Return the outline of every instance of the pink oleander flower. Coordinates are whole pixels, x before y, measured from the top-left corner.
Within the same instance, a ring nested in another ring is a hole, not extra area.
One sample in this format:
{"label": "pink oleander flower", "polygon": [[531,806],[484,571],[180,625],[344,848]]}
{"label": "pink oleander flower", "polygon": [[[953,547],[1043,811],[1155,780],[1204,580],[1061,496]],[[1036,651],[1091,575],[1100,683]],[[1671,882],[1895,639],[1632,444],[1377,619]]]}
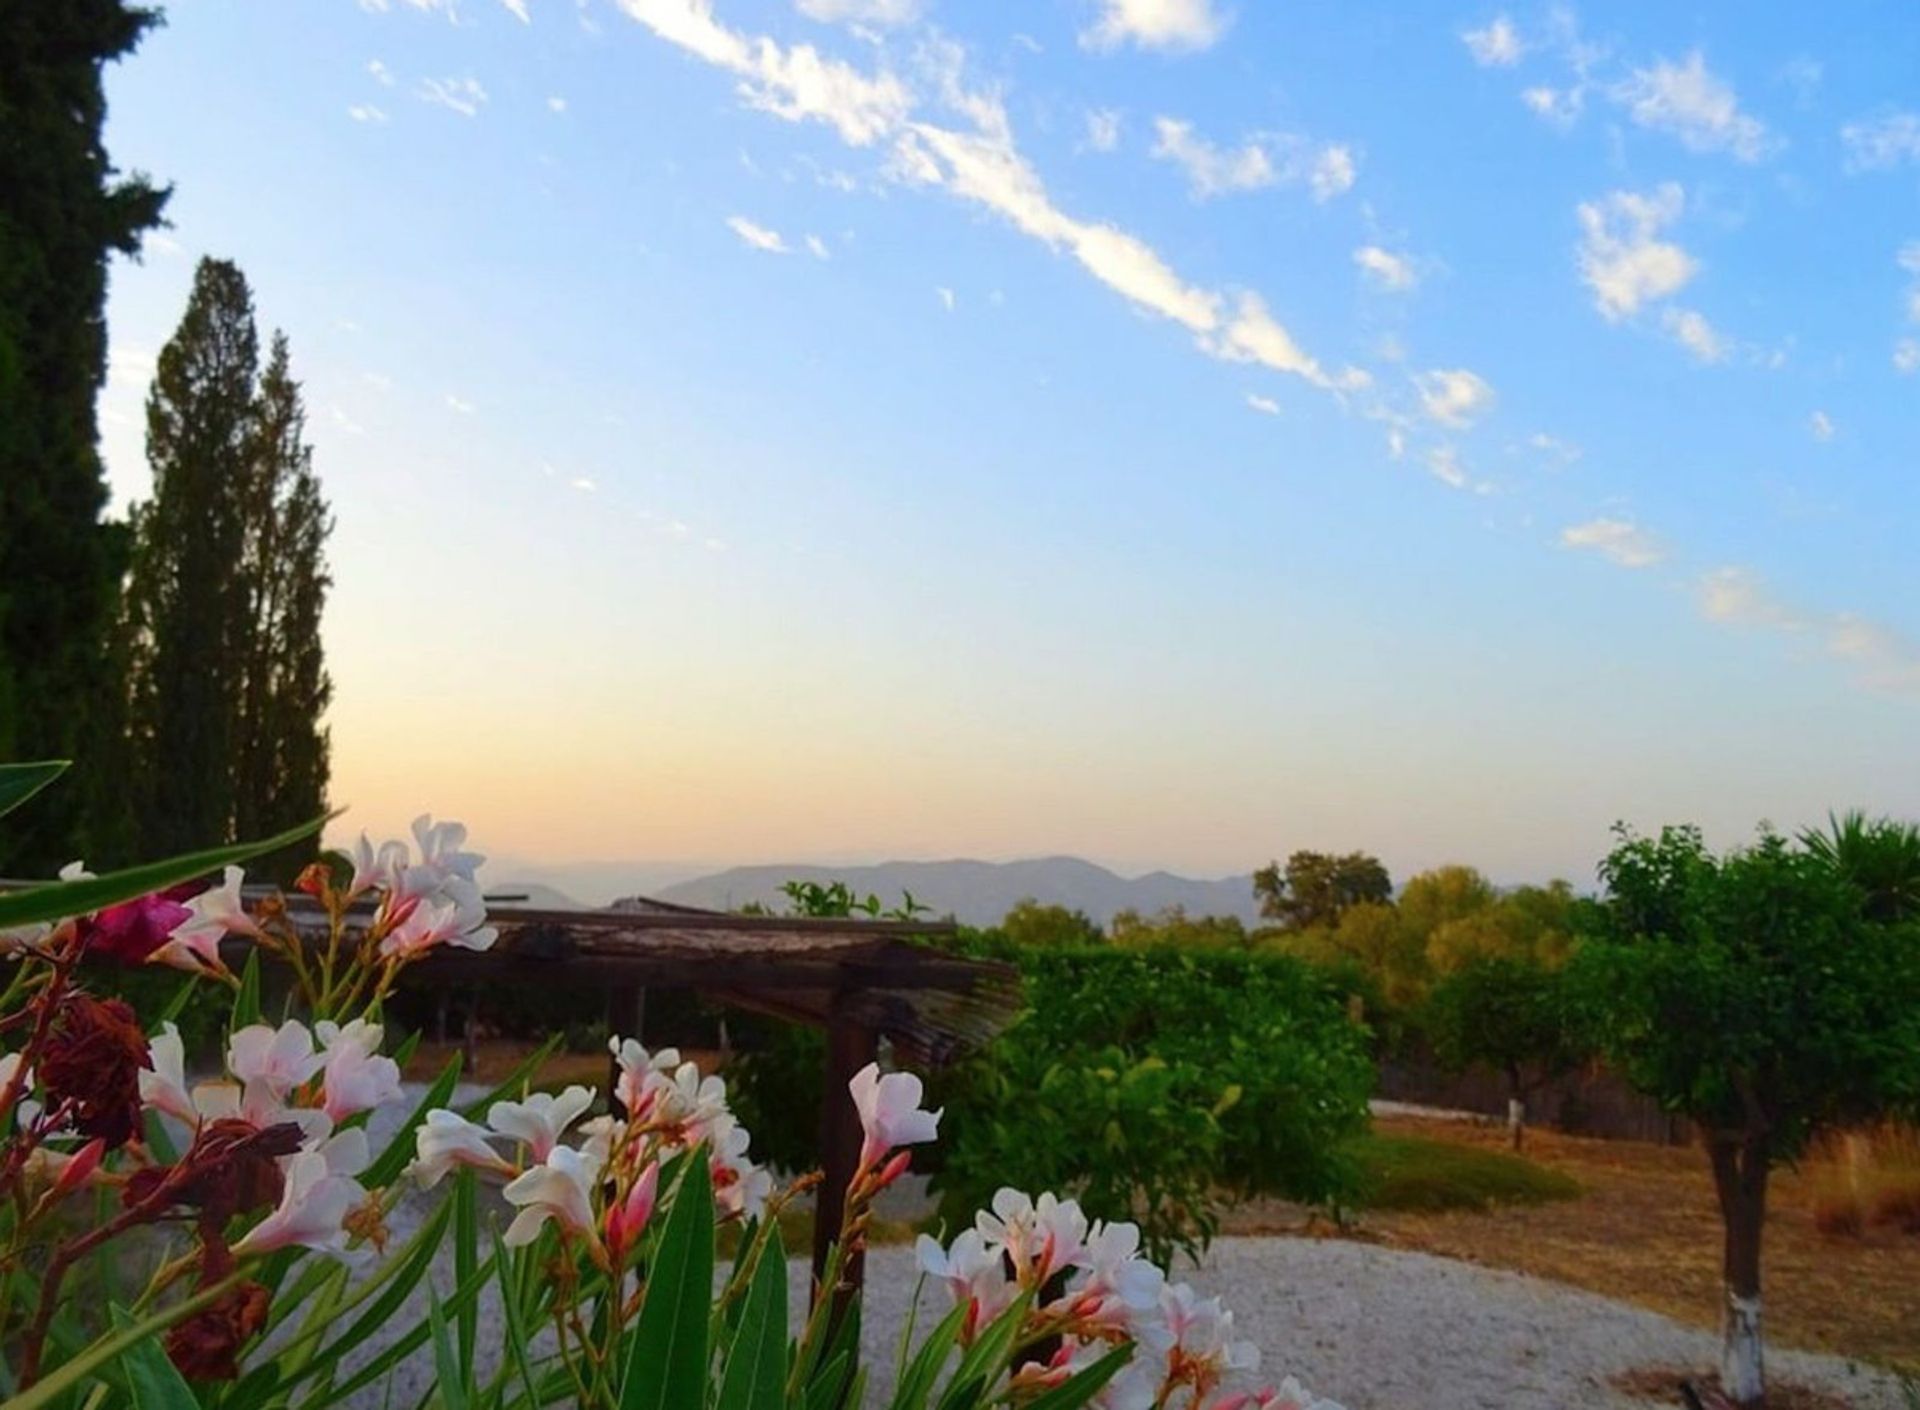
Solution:
{"label": "pink oleander flower", "polygon": [[463,850],[467,837],[467,827],[453,820],[435,824],[430,814],[422,814],[412,822],[412,832],[420,854],[418,862],[400,867],[393,893],[402,900],[426,897],[455,881],[473,886],[478,868],[485,860],[483,856]]}
{"label": "pink oleander flower", "polygon": [[261,939],[260,927],[246,911],[240,894],[244,876],[243,869],[237,865],[224,868],[222,883],[201,892],[185,902],[192,915],[191,925],[201,928],[216,927],[227,933]]}
{"label": "pink oleander flower", "polygon": [[375,848],[363,830],[352,849],[353,870],[345,898],[352,900],[376,890],[393,891],[408,861],[408,848],[404,841],[390,840]]}
{"label": "pink oleander flower", "polygon": [[342,1027],[323,1019],[315,1028],[324,1045],[324,1110],[330,1119],[337,1122],[403,1097],[399,1067],[392,1059],[379,1055],[383,1028],[357,1019]]}
{"label": "pink oleander flower", "polygon": [[999,1249],[990,1249],[977,1230],[963,1230],[948,1248],[943,1248],[935,1239],[923,1233],[916,1242],[916,1257],[919,1267],[930,1277],[944,1285],[956,1305],[966,1308],[962,1329],[963,1340],[970,1341],[981,1326],[989,1322],[1014,1301],[1020,1289],[1008,1276]]}
{"label": "pink oleander flower", "polygon": [[1233,1317],[1217,1297],[1201,1299],[1191,1286],[1181,1283],[1162,1287],[1157,1314],[1144,1315],[1135,1325],[1136,1343],[1166,1367],[1166,1384],[1191,1386],[1199,1404],[1231,1373],[1257,1371],[1260,1359],[1258,1347],[1253,1342],[1232,1339]]}
{"label": "pink oleander flower", "polygon": [[659,1170],[657,1162],[649,1162],[637,1178],[624,1199],[608,1207],[603,1222],[606,1247],[616,1267],[634,1247],[649,1222],[657,1201]]}
{"label": "pink oleander flower", "polygon": [[860,1168],[869,1169],[896,1148],[933,1141],[936,1137],[941,1111],[922,1110],[923,1087],[918,1075],[903,1072],[881,1075],[877,1064],[869,1063],[849,1081],[849,1090],[857,1108],[864,1134]]}
{"label": "pink oleander flower", "polygon": [[992,1198],[991,1213],[983,1210],[976,1215],[976,1228],[988,1247],[1005,1252],[1022,1287],[1038,1289],[1057,1271],[1083,1261],[1086,1250],[1087,1219],[1075,1200],[1059,1200],[1050,1192],[1042,1193],[1036,1201],[1013,1188],[1003,1188]]}
{"label": "pink oleander flower", "polygon": [[186,1084],[184,1048],[177,1026],[171,1021],[163,1022],[161,1033],[149,1040],[150,1069],[139,1072],[140,1099],[148,1108],[166,1113],[190,1125],[198,1124],[202,1114]]}
{"label": "pink oleander flower", "polygon": [[771,1174],[756,1165],[745,1156],[751,1137],[731,1114],[723,1114],[708,1123],[702,1139],[708,1143],[710,1173],[716,1206],[723,1217],[737,1216],[747,1220],[760,1219],[773,1188]]}
{"label": "pink oleander flower", "polygon": [[593,1237],[592,1193],[601,1165],[588,1155],[560,1145],[551,1151],[546,1161],[525,1171],[505,1186],[503,1196],[520,1209],[503,1235],[503,1243],[512,1248],[533,1242],[548,1219],[556,1220],[564,1230]]}
{"label": "pink oleander flower", "polygon": [[609,1039],[609,1048],[620,1070],[613,1095],[630,1120],[643,1120],[650,1116],[652,1105],[662,1083],[671,1085],[670,1075],[680,1064],[679,1049],[670,1047],[651,1053],[636,1040],[613,1037]]}
{"label": "pink oleander flower", "polygon": [[170,942],[174,932],[193,918],[185,902],[199,891],[198,883],[188,883],[112,906],[76,923],[81,945],[90,955],[105,956],[130,964],[145,963]]}
{"label": "pink oleander flower", "polygon": [[364,1132],[355,1131],[359,1142],[329,1142],[320,1149],[303,1150],[285,1159],[282,1164],[283,1190],[278,1206],[233,1246],[236,1255],[260,1254],[298,1245],[338,1257],[346,1254],[350,1234],[344,1224],[350,1212],[364,1200],[366,1192],[348,1172],[357,1159],[363,1169],[366,1150]]}
{"label": "pink oleander flower", "polygon": [[436,891],[419,896],[410,911],[379,941],[379,954],[390,959],[411,960],[443,944],[479,951],[490,949],[499,936],[496,928],[486,924],[486,912],[479,887],[469,880],[454,875],[439,884]]}
{"label": "pink oleander flower", "polygon": [[573,1084],[557,1095],[539,1092],[531,1093],[521,1100],[495,1102],[487,1112],[487,1123],[495,1132],[526,1145],[533,1163],[544,1162],[564,1134],[592,1105],[596,1094],[595,1089]]}
{"label": "pink oleander flower", "polygon": [[1122,1221],[1096,1224],[1086,1238],[1080,1273],[1070,1285],[1067,1300],[1083,1324],[1124,1332],[1136,1316],[1156,1307],[1165,1276],[1161,1269],[1140,1255],[1138,1226]]}
{"label": "pink oleander flower", "polygon": [[422,1125],[416,1129],[416,1158],[408,1169],[422,1188],[431,1188],[456,1166],[468,1166],[501,1174],[514,1174],[514,1167],[497,1153],[489,1143],[490,1132],[451,1111],[436,1109],[428,1112]]}
{"label": "pink oleander flower", "polygon": [[1320,1398],[1300,1385],[1296,1379],[1289,1375],[1278,1387],[1268,1386],[1257,1391],[1235,1393],[1207,1403],[1205,1410],[1343,1410],[1336,1402]]}
{"label": "pink oleander flower", "polygon": [[278,1101],[284,1102],[293,1091],[308,1082],[327,1062],[327,1054],[315,1052],[312,1033],[297,1020],[288,1019],[277,1030],[264,1024],[250,1025],[234,1032],[228,1041],[227,1068],[246,1087],[257,1084]]}

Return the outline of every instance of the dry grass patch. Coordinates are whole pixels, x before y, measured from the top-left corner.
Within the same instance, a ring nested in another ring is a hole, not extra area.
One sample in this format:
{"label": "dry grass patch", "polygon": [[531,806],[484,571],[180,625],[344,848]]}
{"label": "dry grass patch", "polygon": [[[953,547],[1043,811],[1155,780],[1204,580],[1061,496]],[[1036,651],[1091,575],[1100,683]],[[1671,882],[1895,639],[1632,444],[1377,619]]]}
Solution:
{"label": "dry grass patch", "polygon": [[[1579,1197],[1537,1204],[1508,1204],[1483,1211],[1366,1211],[1357,1232],[1363,1238],[1539,1276],[1652,1308],[1684,1323],[1714,1330],[1720,1309],[1721,1226],[1705,1158],[1697,1149],[1584,1139],[1541,1131],[1528,1133],[1526,1159],[1578,1182]],[[1920,1239],[1885,1226],[1870,1227],[1859,1240],[1835,1241],[1817,1229],[1808,1173],[1782,1169],[1774,1180],[1764,1248],[1768,1337],[1777,1344],[1853,1357],[1920,1372]],[[1507,1141],[1503,1128],[1396,1117],[1376,1120],[1375,1132],[1500,1152]],[[1229,1215],[1223,1233],[1328,1232],[1295,1209],[1275,1202],[1252,1202]]]}
{"label": "dry grass patch", "polygon": [[[1718,1386],[1717,1374],[1711,1371],[1656,1366],[1632,1369],[1609,1377],[1609,1385],[1629,1397],[1669,1406],[1680,1406],[1688,1404],[1683,1392],[1684,1385],[1707,1391]],[[1766,1386],[1768,1410],[1850,1410],[1851,1403],[1842,1397],[1770,1375]]]}

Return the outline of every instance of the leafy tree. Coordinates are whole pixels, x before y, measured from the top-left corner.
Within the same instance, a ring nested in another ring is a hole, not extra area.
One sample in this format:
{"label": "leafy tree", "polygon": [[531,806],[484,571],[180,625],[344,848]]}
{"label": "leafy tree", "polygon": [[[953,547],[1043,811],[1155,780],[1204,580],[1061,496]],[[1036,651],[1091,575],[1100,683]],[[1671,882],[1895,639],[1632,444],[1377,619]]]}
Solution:
{"label": "leafy tree", "polygon": [[1336,924],[1280,933],[1274,940],[1275,947],[1326,970],[1351,972],[1368,977],[1372,994],[1390,1015],[1402,1013],[1414,1006],[1425,991],[1427,973],[1423,938],[1403,924],[1397,908],[1390,903],[1369,901],[1346,908]]}
{"label": "leafy tree", "polygon": [[[130,748],[138,834],[148,850],[170,850],[191,839],[257,834],[322,810],[329,770],[328,738],[320,720],[331,694],[318,630],[328,584],[323,547],[332,526],[304,438],[304,414],[284,338],[276,335],[264,374],[260,371],[251,293],[241,270],[227,261],[202,260],[181,326],[161,353],[148,404],[148,451],[155,492],[133,513],[134,554],[122,615],[120,647],[127,665]],[[295,858],[281,858],[276,870],[290,871]]]}
{"label": "leafy tree", "polygon": [[1506,1075],[1509,1086],[1509,1124],[1514,1150],[1522,1148],[1526,1101],[1533,1088],[1573,1067],[1582,1055],[1567,1020],[1561,974],[1531,959],[1505,955],[1475,956],[1436,984],[1421,1016],[1438,1058],[1455,1071],[1480,1062]]}
{"label": "leafy tree", "polygon": [[1054,945],[1099,944],[1105,939],[1104,932],[1084,912],[1056,904],[1042,904],[1032,897],[1020,900],[1007,914],[999,927],[1010,941],[1019,945]]}
{"label": "leafy tree", "polygon": [[1765,1401],[1761,1348],[1761,1249],[1769,1171],[1780,1162],[1794,1160],[1821,1131],[1920,1109],[1920,944],[1911,928],[1881,923],[1868,914],[1861,892],[1821,853],[1765,832],[1753,847],[1715,857],[1695,829],[1681,827],[1649,840],[1625,832],[1601,868],[1609,894],[1590,914],[1594,926],[1569,967],[1570,983],[1604,1051],[1636,1086],[1693,1119],[1704,1133],[1725,1228],[1723,1386],[1738,1406],[1753,1407]]}
{"label": "leafy tree", "polygon": [[1830,814],[1826,829],[1808,828],[1800,834],[1804,847],[1824,860],[1863,893],[1867,914],[1876,920],[1893,921],[1920,919],[1920,826],[1887,818],[1870,819],[1858,809],[1839,815]]}
{"label": "leafy tree", "polygon": [[1576,898],[1568,882],[1556,881],[1545,887],[1524,886],[1496,895],[1487,887],[1485,904],[1441,920],[1426,937],[1426,957],[1432,973],[1442,978],[1483,958],[1511,958],[1553,970],[1564,964],[1572,949]]}
{"label": "leafy tree", "polygon": [[1113,944],[1136,947],[1147,946],[1187,947],[1245,947],[1250,941],[1244,923],[1236,916],[1188,916],[1183,906],[1174,905],[1146,917],[1130,907],[1115,914],[1109,926]]}
{"label": "leafy tree", "polygon": [[1274,862],[1254,872],[1253,887],[1262,915],[1290,929],[1335,925],[1348,907],[1367,902],[1384,903],[1392,897],[1391,877],[1377,858],[1361,852],[1339,855],[1301,850],[1289,855],[1284,871]]}
{"label": "leafy tree", "polygon": [[119,181],[103,144],[103,65],[131,52],[157,16],[119,0],[65,0],[0,5],[0,335],[0,759],[64,757],[79,760],[80,775],[35,809],[14,814],[0,833],[0,853],[15,874],[46,874],[76,856],[113,852],[117,841],[102,824],[118,782],[102,745],[118,733],[107,640],[124,553],[124,533],[100,519],[108,494],[98,453],[95,400],[106,366],[105,298],[110,255],[137,253],[143,232],[159,224],[168,193],[139,176]]}

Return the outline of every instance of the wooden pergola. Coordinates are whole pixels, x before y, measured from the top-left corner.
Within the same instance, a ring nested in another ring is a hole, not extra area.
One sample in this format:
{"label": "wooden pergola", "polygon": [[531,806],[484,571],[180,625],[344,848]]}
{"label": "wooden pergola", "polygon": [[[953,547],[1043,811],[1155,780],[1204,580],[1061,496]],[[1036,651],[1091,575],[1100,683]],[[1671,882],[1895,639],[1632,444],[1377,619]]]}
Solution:
{"label": "wooden pergola", "polygon": [[[482,953],[444,946],[408,967],[404,982],[410,987],[559,986],[580,991],[584,1002],[604,1006],[609,1032],[633,1037],[648,987],[692,988],[717,1002],[824,1029],[827,1037],[824,1097],[819,1119],[824,1178],[817,1192],[813,1253],[816,1275],[840,1229],[843,1200],[857,1163],[863,1133],[846,1084],[888,1042],[895,1058],[911,1066],[936,1069],[983,1045],[1013,1016],[1019,1005],[1019,975],[1011,966],[956,956],[926,942],[953,934],[955,926],[944,922],[770,917],[702,911],[635,898],[599,910],[543,909],[488,902],[488,921],[500,930],[496,945]],[[287,914],[307,939],[325,941],[325,916],[305,897],[287,896]],[[857,1262],[847,1272],[851,1281],[861,1277]]]}

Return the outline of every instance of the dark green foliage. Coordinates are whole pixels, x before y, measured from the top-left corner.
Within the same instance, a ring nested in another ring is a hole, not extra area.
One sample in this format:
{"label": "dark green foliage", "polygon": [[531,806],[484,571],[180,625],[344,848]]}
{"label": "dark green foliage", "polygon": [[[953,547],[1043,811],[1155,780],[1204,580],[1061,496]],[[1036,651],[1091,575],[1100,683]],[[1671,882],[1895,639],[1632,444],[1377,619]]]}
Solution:
{"label": "dark green foliage", "polygon": [[1367,1209],[1441,1213],[1456,1209],[1483,1210],[1510,1205],[1530,1205],[1577,1197],[1581,1186],[1569,1176],[1515,1156],[1447,1142],[1369,1134],[1353,1141],[1347,1149],[1359,1169],[1360,1204]]}
{"label": "dark green foliage", "polygon": [[1289,856],[1284,871],[1273,862],[1255,872],[1252,885],[1263,915],[1289,929],[1335,925],[1346,908],[1365,902],[1384,903],[1392,898],[1390,875],[1377,858],[1365,853],[1338,855],[1299,850]]}
{"label": "dark green foliage", "polygon": [[1773,1159],[1791,1159],[1819,1129],[1913,1109],[1920,1101],[1920,940],[1911,929],[1876,923],[1864,913],[1861,893],[1821,855],[1767,833],[1751,848],[1718,858],[1707,851],[1698,830],[1677,826],[1650,840],[1626,834],[1601,868],[1610,896],[1589,914],[1593,930],[1570,965],[1570,979],[1586,1020],[1611,1058],[1636,1086],[1712,1130],[1763,1133]]}
{"label": "dark green foliage", "polygon": [[102,746],[119,731],[106,639],[125,550],[123,532],[100,519],[108,494],[98,453],[95,399],[106,372],[105,300],[109,257],[137,252],[143,232],[159,224],[167,193],[139,177],[118,181],[102,142],[104,64],[131,52],[156,15],[116,0],[0,4],[0,759],[67,757],[81,761],[76,777],[42,806],[0,825],[0,855],[13,875],[47,875],[77,855],[124,861],[118,840],[105,825],[118,782]]}
{"label": "dark green foliage", "polygon": [[1870,818],[1858,809],[1831,816],[1826,829],[1804,829],[1799,838],[1808,851],[1821,858],[1861,893],[1863,909],[1870,919],[1889,922],[1920,920],[1920,826],[1888,818]]}
{"label": "dark green foliage", "polygon": [[[318,630],[329,580],[322,555],[331,524],[304,440],[304,415],[283,337],[276,336],[263,374],[248,282],[231,262],[202,260],[182,323],[161,354],[148,405],[148,448],[155,494],[133,513],[135,546],[119,636],[128,678],[128,750],[137,838],[143,850],[170,850],[188,839],[269,833],[323,808],[329,767],[327,734],[319,722],[331,694]],[[263,864],[278,879],[289,882],[308,846]]]}
{"label": "dark green foliage", "polygon": [[1539,1080],[1565,1072],[1583,1056],[1569,1017],[1562,973],[1525,958],[1493,955],[1473,958],[1435,986],[1422,1012],[1422,1023],[1441,1062],[1456,1070],[1479,1062],[1508,1076],[1511,1096],[1522,1097],[1530,1079]]}
{"label": "dark green foliage", "polygon": [[1031,897],[1018,902],[1002,920],[1000,928],[1010,941],[1018,945],[1095,944],[1105,938],[1101,928],[1083,912],[1058,904],[1042,904]]}
{"label": "dark green foliage", "polygon": [[1353,1192],[1353,1169],[1339,1147],[1362,1128],[1373,1076],[1364,1030],[1349,1020],[1343,996],[1309,967],[1288,957],[1221,950],[1100,948],[1016,950],[997,937],[982,936],[967,948],[1019,961],[1029,1012],[984,1054],[939,1079],[935,1096],[946,1105],[937,1186],[949,1219],[986,1204],[1000,1185],[1074,1192],[1094,1217],[1137,1219],[1156,1252],[1205,1242],[1224,1191],[1275,1193],[1313,1203],[1345,1203]]}

